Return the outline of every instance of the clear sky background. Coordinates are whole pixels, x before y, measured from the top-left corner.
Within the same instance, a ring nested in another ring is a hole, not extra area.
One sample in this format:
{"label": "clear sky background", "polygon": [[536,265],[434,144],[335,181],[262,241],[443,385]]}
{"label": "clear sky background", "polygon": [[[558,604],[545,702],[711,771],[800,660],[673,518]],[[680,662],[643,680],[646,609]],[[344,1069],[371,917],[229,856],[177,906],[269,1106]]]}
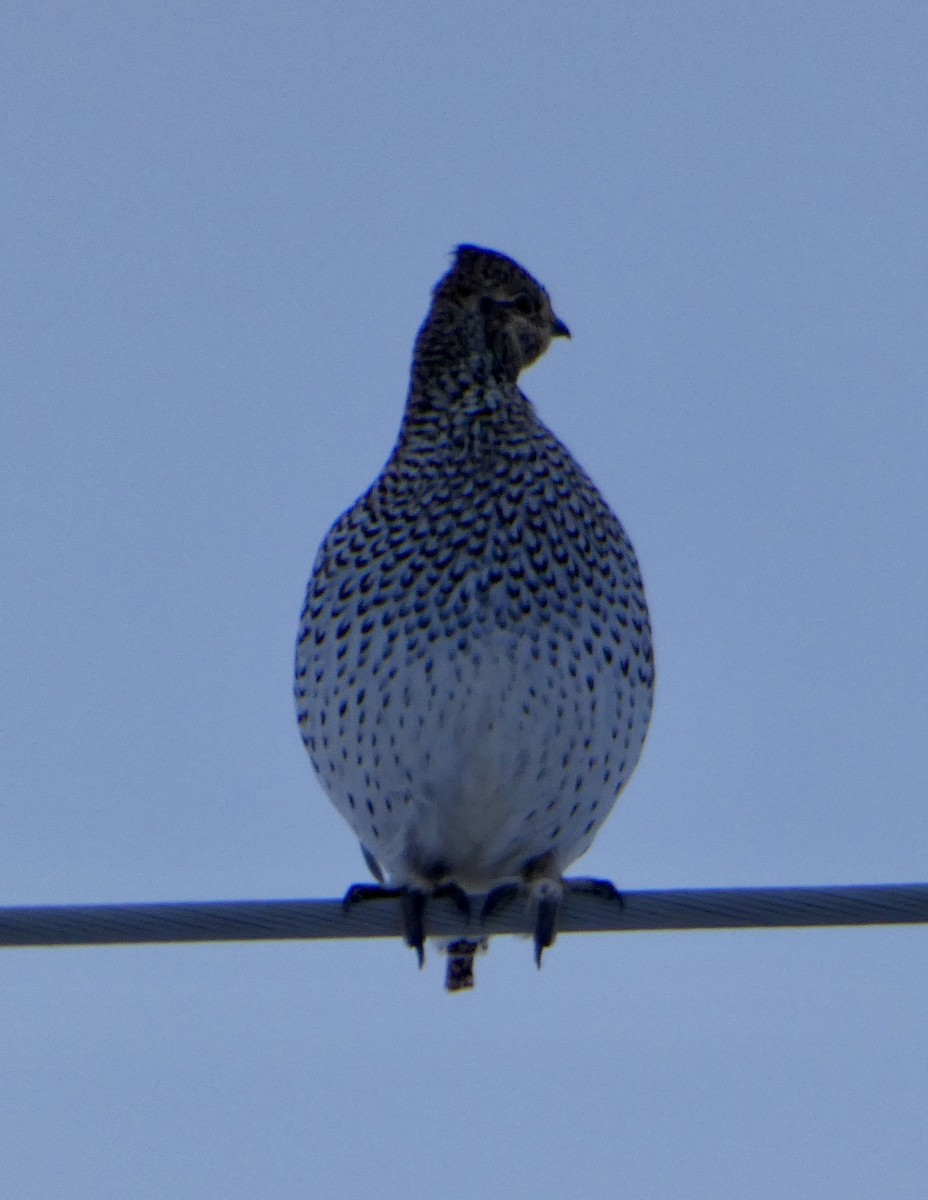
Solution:
{"label": "clear sky background", "polygon": [[[928,8],[902,2],[300,3],[7,3],[0,10],[2,336],[0,340],[0,904],[337,896],[366,873],[350,832],[321,794],[295,729],[290,692],[293,641],[306,578],[324,530],[381,469],[401,417],[412,340],[454,243],[472,240],[514,255],[545,283],[573,334],[522,381],[543,415],[597,481],[635,539],[650,596],[658,669],[655,718],[640,770],[580,869],[634,888],[920,881],[928,877],[928,303]],[[399,942],[0,951],[0,1156],[5,1194],[23,1200],[345,1197],[620,1196],[643,1200],[922,1200],[928,1168],[928,929],[563,936],[537,973],[526,941],[499,938],[479,961],[476,992],[448,998],[434,950],[422,974]]]}

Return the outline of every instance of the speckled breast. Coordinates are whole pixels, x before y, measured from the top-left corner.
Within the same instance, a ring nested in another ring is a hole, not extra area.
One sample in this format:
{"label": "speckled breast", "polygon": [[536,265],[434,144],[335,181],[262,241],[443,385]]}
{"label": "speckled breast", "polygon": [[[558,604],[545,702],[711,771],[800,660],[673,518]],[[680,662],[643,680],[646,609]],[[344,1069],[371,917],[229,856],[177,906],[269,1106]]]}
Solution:
{"label": "speckled breast", "polygon": [[528,859],[553,850],[561,870],[586,850],[639,760],[650,716],[654,673],[647,609],[635,554],[618,520],[565,448],[542,426],[538,437],[500,457],[414,479],[388,467],[374,486],[334,525],[319,551],[302,616],[296,659],[296,703],[302,735],[327,794],[390,879],[397,884],[432,882],[444,876],[476,890],[513,876]]}

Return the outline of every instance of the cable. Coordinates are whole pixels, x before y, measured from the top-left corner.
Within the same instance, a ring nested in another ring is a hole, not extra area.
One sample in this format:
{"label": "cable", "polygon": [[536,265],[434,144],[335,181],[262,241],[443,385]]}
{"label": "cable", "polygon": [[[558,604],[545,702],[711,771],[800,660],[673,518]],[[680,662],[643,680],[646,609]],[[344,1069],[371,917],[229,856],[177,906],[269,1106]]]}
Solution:
{"label": "cable", "polygon": [[[299,939],[388,937],[400,935],[400,902],[390,897],[359,901],[347,913],[339,900],[298,900],[49,906],[0,908],[0,946],[10,947]],[[609,898],[581,892],[567,892],[558,919],[558,933],[910,924],[928,922],[928,884],[711,889],[626,892],[621,905]],[[532,924],[526,900],[518,898],[499,907],[483,925],[477,914],[468,922],[448,898],[428,901],[427,932],[442,937],[529,933]],[[480,913],[481,898],[473,900],[473,914]]]}

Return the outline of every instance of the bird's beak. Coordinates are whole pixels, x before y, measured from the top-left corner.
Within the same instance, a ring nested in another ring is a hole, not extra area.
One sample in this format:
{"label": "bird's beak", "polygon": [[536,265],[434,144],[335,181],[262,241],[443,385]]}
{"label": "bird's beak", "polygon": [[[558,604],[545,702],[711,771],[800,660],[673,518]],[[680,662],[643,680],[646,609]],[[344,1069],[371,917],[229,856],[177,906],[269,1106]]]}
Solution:
{"label": "bird's beak", "polygon": [[571,338],[570,331],[566,324],[558,318],[554,316],[551,332],[552,337],[562,337]]}

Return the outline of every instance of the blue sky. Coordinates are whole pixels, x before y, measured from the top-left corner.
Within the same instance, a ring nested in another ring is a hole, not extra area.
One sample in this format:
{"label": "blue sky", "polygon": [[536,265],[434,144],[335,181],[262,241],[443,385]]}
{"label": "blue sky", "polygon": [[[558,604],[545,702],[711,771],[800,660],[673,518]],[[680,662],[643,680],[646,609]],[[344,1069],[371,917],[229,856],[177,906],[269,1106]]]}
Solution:
{"label": "blue sky", "polygon": [[[513,254],[544,282],[573,334],[524,379],[525,389],[617,509],[636,543],[649,591],[659,671],[655,715],[641,768],[580,869],[637,888],[922,881],[927,877],[928,521],[928,222],[928,13],[920,3],[890,3],[244,4],[7,3],[0,13],[0,320],[5,401],[0,408],[0,803],[0,904],[339,895],[365,872],[351,835],[318,788],[295,729],[290,694],[292,645],[306,577],[324,530],[380,470],[401,417],[412,340],[454,243],[471,240]],[[32,1198],[534,1196],[608,1192],[649,1199],[922,1197],[928,1164],[925,929],[883,929],[563,937],[537,973],[527,942],[499,938],[481,960],[475,993],[447,998],[435,952],[421,975],[398,942],[4,951],[0,1157],[11,1196]]]}

